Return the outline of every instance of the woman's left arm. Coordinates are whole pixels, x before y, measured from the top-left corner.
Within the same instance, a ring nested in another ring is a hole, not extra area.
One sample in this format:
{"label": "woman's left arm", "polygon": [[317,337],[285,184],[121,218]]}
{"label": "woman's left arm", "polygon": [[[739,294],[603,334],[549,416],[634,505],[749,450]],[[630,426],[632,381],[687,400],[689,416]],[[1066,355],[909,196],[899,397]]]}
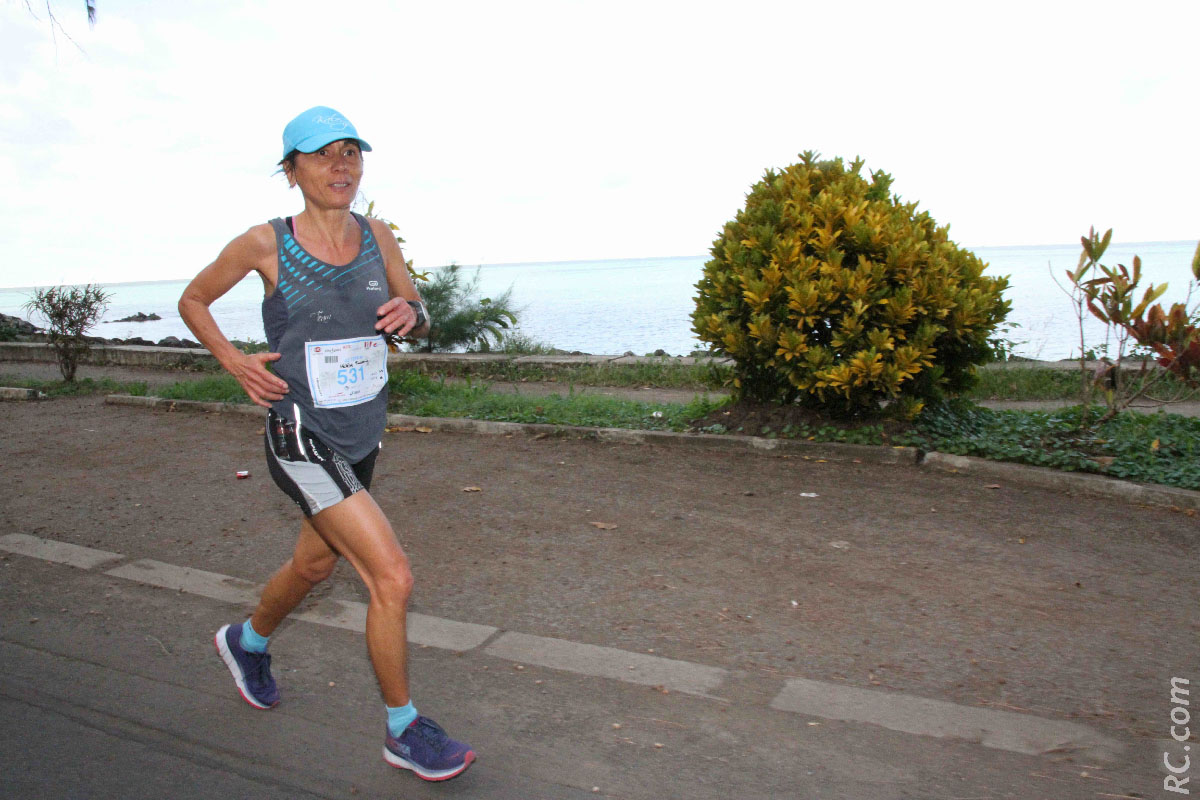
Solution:
{"label": "woman's left arm", "polygon": [[421,337],[429,332],[429,322],[427,318],[419,327],[415,327],[418,317],[417,312],[409,305],[409,301],[418,302],[422,299],[411,278],[399,244],[386,224],[379,220],[368,218],[374,237],[379,244],[387,275],[390,299],[377,309],[379,320],[375,327],[382,333],[394,333],[399,336]]}

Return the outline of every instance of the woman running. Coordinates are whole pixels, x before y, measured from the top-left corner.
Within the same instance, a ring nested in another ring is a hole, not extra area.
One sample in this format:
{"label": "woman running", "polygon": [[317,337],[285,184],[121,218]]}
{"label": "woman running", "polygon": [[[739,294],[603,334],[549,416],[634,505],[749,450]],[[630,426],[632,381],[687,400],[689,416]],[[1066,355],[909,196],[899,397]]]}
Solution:
{"label": "woman running", "polygon": [[[267,465],[273,478],[304,512],[294,553],[266,584],[255,612],[246,622],[221,627],[214,643],[246,702],[265,710],[280,702],[266,647],[272,633],[314,586],[330,576],[340,555],[347,558],[370,591],[365,639],[387,712],[387,732],[383,753],[389,765],[411,770],[425,780],[445,780],[461,774],[476,758],[469,746],[449,738],[435,722],[418,714],[410,698],[407,670],[406,608],[413,583],[409,564],[390,523],[368,491],[386,419],[387,380],[385,336],[419,336],[428,330],[428,318],[395,238],[384,223],[350,212],[363,172],[363,152],[372,149],[345,117],[329,107],[315,107],[300,114],[284,127],[281,168],[291,187],[299,187],[305,201],[302,213],[255,226],[235,239],[188,284],[179,303],[179,313],[196,337],[238,382],[253,402],[268,409],[265,442]],[[235,348],[217,326],[209,307],[253,270],[259,274],[266,288],[261,312],[270,352],[248,355]]]}

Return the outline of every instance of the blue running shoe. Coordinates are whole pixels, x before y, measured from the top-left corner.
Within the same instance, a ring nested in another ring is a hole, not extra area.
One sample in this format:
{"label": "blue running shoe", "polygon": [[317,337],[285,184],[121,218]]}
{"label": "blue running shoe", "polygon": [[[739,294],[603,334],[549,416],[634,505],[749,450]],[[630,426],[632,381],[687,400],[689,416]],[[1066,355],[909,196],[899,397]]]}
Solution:
{"label": "blue running shoe", "polygon": [[466,770],[475,759],[475,754],[467,744],[450,739],[443,729],[429,718],[418,716],[399,737],[387,736],[383,753],[385,760],[394,767],[411,770],[422,779],[429,781],[440,781],[454,778]]}
{"label": "blue running shoe", "polygon": [[244,650],[240,645],[242,628],[242,623],[235,625],[225,625],[215,634],[214,641],[218,652],[232,674],[240,694],[246,702],[259,709],[269,709],[279,702],[280,696],[270,670],[270,655],[266,653],[255,653]]}

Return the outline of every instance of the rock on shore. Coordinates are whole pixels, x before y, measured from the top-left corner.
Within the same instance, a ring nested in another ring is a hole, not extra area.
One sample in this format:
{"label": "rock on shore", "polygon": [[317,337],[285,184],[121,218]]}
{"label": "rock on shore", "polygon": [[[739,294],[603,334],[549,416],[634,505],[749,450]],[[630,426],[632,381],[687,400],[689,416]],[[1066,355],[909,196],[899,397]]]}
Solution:
{"label": "rock on shore", "polygon": [[158,321],[162,319],[160,316],[153,312],[148,315],[142,312],[136,314],[122,319],[106,321],[106,324],[110,324],[114,322],[135,322]]}
{"label": "rock on shore", "polygon": [[[119,346],[123,345],[186,348],[203,348],[201,344],[187,338],[180,339],[174,336],[168,336],[156,342],[139,337],[134,337],[127,339],[84,336],[85,340],[91,344]],[[17,341],[38,342],[47,342],[48,338],[44,330],[21,318],[0,313],[0,328],[8,329],[15,332]],[[156,314],[146,315],[138,313],[143,319],[139,320],[131,317],[120,321],[148,321],[160,319]]]}
{"label": "rock on shore", "polygon": [[29,322],[21,318],[7,315],[0,313],[0,328],[5,328],[13,330],[19,335],[29,335],[38,333],[42,330]]}

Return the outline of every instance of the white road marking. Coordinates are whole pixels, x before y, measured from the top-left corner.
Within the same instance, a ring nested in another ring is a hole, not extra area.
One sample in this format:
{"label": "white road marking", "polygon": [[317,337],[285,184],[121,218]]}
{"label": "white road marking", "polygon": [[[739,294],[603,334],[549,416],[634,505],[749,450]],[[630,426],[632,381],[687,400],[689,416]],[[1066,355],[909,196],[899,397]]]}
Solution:
{"label": "white road marking", "polygon": [[793,677],[770,704],[774,709],[836,720],[867,723],[906,733],[945,738],[959,738],[977,742],[990,748],[1031,755],[1040,755],[1060,751],[1086,753],[1091,759],[1112,760],[1123,746],[1096,733],[1086,726],[1068,721],[1047,719],[1026,714],[962,705],[888,691],[874,690]]}
{"label": "white road marking", "polygon": [[187,567],[182,567],[144,558],[105,572],[105,574],[151,585],[201,596],[234,604],[251,604],[256,603],[260,588],[250,581]]}
{"label": "white road marking", "polygon": [[24,534],[10,534],[0,537],[0,548],[9,552],[84,569],[89,569],[123,559],[124,555]]}
{"label": "white road marking", "polygon": [[[445,619],[409,611],[407,615],[407,638],[410,643],[461,652],[477,648],[499,630],[494,627]],[[291,618],[365,633],[367,605],[359,602],[330,599],[324,599],[314,609],[292,614]]]}
{"label": "white road marking", "polygon": [[707,696],[720,685],[728,674],[725,669],[605,647],[513,632],[507,632],[483,650],[490,655],[514,661],[587,675],[664,688],[690,694]]}
{"label": "white road marking", "polygon": [[[793,677],[769,705],[775,710],[848,722],[866,723],[910,734],[975,741],[987,747],[1030,755],[1069,751],[1100,760],[1113,760],[1124,746],[1078,723],[969,706],[914,696]],[[730,674],[726,669],[617,649],[507,631],[481,651],[494,657],[590,676],[652,686],[697,696],[710,696]],[[234,604],[255,604],[261,587],[245,579],[144,559],[104,571],[107,575]],[[478,648],[499,630],[492,627],[413,613],[408,614],[409,642],[462,652]],[[90,570],[126,557],[119,554],[22,534],[0,536],[0,550]],[[366,604],[326,598],[314,608],[292,615],[295,619],[360,632],[365,632]]]}

